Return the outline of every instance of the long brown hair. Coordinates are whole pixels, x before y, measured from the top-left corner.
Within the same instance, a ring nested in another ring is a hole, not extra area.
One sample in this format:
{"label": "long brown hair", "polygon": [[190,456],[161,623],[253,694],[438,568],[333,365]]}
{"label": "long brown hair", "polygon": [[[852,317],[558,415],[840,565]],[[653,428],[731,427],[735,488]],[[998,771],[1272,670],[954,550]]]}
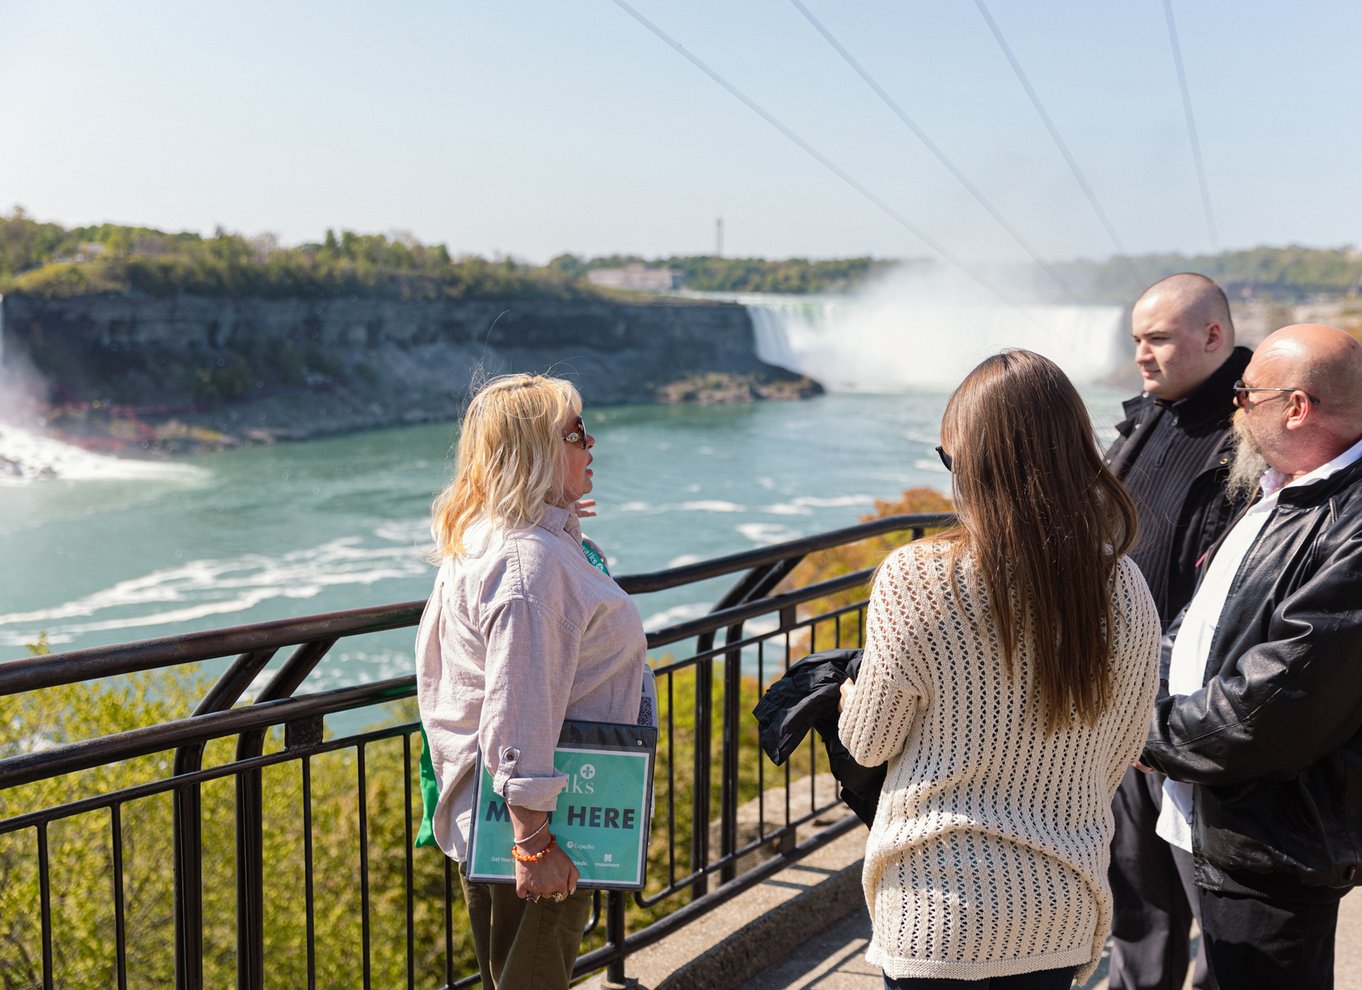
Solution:
{"label": "long brown hair", "polygon": [[1112,628],[1111,584],[1116,566],[1137,538],[1137,512],[1123,485],[1103,464],[1087,410],[1070,380],[1053,361],[1027,350],[1011,350],[986,359],[967,376],[948,402],[940,431],[944,449],[950,454],[958,526],[941,537],[952,543],[952,576],[964,552],[969,551],[986,590],[1008,671],[1013,670],[1019,637],[1026,636],[1035,662],[1031,680],[1051,731],[1063,726],[1074,708],[1084,722],[1092,724],[1108,704],[1111,654],[1107,631]]}

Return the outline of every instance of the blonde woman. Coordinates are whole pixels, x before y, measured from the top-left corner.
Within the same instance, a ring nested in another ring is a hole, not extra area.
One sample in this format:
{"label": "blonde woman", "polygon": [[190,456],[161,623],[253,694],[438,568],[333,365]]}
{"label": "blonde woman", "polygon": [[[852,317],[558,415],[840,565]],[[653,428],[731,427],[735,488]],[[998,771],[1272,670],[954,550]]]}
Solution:
{"label": "blonde woman", "polygon": [[[553,753],[565,718],[634,724],[639,716],[646,641],[637,607],[584,549],[575,504],[591,491],[594,438],[585,431],[580,397],[572,384],[548,376],[512,375],[491,379],[473,398],[463,422],[453,480],[433,504],[433,528],[440,568],[416,638],[418,698],[439,793],[432,826],[439,846],[459,864],[483,986],[490,988],[567,988],[591,905],[590,894],[576,891],[578,871],[556,842],[547,819],[567,781],[553,767]],[[464,871],[479,748],[498,793],[507,804],[514,830],[515,885],[470,882]]]}
{"label": "blonde woman", "polygon": [[1121,776],[1141,750],[1157,683],[1158,615],[1142,575],[1126,554],[1136,537],[1136,512],[1118,480],[1103,466],[1083,402],[1063,372],[1047,358],[1024,350],[985,359],[964,381],[946,405],[938,451],[951,474],[959,525],[941,537],[900,547],[879,568],[868,607],[866,647],[855,688],[848,690],[838,732],[856,761],[870,767],[888,760],[887,776],[867,845],[863,881],[874,930],[868,959],[882,968],[886,988],[984,987],[993,990],[1060,990],[1091,975],[1110,929],[1111,903],[1106,871],[1113,828],[1110,801]]}

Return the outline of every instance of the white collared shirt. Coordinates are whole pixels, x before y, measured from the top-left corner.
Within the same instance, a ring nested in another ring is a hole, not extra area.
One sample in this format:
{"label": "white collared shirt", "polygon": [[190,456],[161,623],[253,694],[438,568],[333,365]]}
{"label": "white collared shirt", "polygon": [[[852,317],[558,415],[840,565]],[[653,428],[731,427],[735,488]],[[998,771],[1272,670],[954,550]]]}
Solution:
{"label": "white collared shirt", "polygon": [[[1281,491],[1319,482],[1362,458],[1362,439],[1346,451],[1295,481],[1285,484],[1285,477],[1275,469],[1268,470],[1260,483],[1265,496],[1250,507],[1226,535],[1188,607],[1174,644],[1170,661],[1168,690],[1173,697],[1189,696],[1204,687],[1205,666],[1224,606],[1233,590],[1234,580],[1246,556],[1277,505]],[[1191,852],[1192,785],[1167,778],[1164,783],[1164,801],[1155,832],[1173,845]]]}

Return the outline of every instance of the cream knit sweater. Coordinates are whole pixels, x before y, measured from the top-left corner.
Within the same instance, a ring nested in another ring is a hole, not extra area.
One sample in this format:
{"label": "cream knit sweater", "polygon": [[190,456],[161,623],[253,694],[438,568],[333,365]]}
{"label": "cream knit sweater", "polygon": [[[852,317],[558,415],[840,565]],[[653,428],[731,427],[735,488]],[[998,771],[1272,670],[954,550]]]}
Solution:
{"label": "cream knit sweater", "polygon": [[1045,730],[1045,714],[1030,691],[1031,646],[1021,641],[1015,676],[1006,675],[987,596],[966,554],[950,581],[948,547],[928,541],[895,550],[878,572],[868,609],[865,653],[853,697],[840,718],[840,736],[858,762],[871,767],[888,760],[888,773],[866,849],[863,883],[874,931],[867,959],[891,976],[976,980],[1074,965],[1081,983],[1094,969],[1110,927],[1111,897],[1106,874],[1113,828],[1110,802],[1121,776],[1141,750],[1157,685],[1159,620],[1146,584],[1132,560],[1121,559],[1112,591],[1114,621],[1111,706],[1092,727],[1074,716],[1054,734]]}

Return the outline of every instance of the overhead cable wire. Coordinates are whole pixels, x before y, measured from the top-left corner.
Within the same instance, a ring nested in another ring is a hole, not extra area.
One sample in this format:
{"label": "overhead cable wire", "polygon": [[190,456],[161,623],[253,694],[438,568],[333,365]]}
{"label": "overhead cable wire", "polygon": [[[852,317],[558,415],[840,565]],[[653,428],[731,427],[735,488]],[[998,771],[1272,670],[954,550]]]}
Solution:
{"label": "overhead cable wire", "polygon": [[1213,248],[1218,253],[1221,249],[1212,209],[1207,179],[1205,171],[1177,32],[1171,0],[1164,0],[1167,25],[1185,114],[1188,132],[1206,220]]}
{"label": "overhead cable wire", "polygon": [[1006,304],[1016,309],[1022,317],[1035,324],[1035,319],[1007,294],[971,265],[959,258],[871,190],[700,59],[624,0],[611,1],[773,127],[892,219],[919,239],[937,254]]}
{"label": "overhead cable wire", "polygon": [[1137,288],[1143,287],[1145,280],[1137,270],[1114,227],[1082,172],[1002,33],[986,7],[984,0],[975,0],[976,5],[1058,148],[1095,213],[1106,230]]}
{"label": "overhead cable wire", "polygon": [[864,67],[817,18],[801,0],[789,0],[792,4],[930,152],[1033,260],[1075,304],[1081,304],[1072,290],[1039,253],[984,195],[963,172],[903,109]]}

